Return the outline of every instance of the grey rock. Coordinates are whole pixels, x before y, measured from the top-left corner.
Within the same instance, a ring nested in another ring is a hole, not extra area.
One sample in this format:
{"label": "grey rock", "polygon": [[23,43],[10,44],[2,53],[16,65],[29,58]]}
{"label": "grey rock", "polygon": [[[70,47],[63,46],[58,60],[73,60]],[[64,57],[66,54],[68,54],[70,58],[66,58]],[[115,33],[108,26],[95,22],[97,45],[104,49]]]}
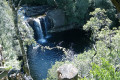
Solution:
{"label": "grey rock", "polygon": [[24,7],[25,13],[25,14],[27,17],[31,17],[45,14],[45,12],[46,12],[52,8],[46,5],[43,6],[36,6],[28,7]]}
{"label": "grey rock", "polygon": [[27,18],[27,22],[32,28],[34,25],[34,19],[30,18],[28,20]]}
{"label": "grey rock", "polygon": [[58,76],[58,80],[78,80],[78,69],[71,64],[65,64],[61,66],[57,69]]}
{"label": "grey rock", "polygon": [[57,10],[50,10],[45,14],[52,20],[54,27],[59,27],[65,25],[65,16],[64,12],[60,9],[55,9]]}

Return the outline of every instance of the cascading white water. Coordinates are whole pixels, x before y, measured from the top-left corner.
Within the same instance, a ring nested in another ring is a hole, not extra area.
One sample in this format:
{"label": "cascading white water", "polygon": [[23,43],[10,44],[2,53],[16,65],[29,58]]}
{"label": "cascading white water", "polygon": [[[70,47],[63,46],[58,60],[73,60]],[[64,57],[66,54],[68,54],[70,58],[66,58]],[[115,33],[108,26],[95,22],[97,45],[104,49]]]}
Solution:
{"label": "cascading white water", "polygon": [[43,18],[45,27],[45,32],[46,36],[44,37],[49,38],[50,37],[50,33],[49,35],[47,31],[49,30],[47,29],[48,27],[46,20],[46,17]]}
{"label": "cascading white water", "polygon": [[45,16],[43,19],[44,21],[45,29],[45,33],[47,36],[47,25],[45,20]]}
{"label": "cascading white water", "polygon": [[46,38],[45,40],[44,36],[41,24],[39,18],[35,18],[37,19],[34,19],[36,28],[37,28],[38,34],[39,35],[37,35],[39,40],[37,41],[40,42],[45,43],[46,42]]}

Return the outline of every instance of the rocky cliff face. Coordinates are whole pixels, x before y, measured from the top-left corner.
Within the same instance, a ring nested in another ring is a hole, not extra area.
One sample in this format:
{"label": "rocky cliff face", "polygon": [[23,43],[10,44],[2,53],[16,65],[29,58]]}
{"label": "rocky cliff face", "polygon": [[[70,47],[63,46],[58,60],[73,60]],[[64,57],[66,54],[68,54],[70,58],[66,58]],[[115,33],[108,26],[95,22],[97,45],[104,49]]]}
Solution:
{"label": "rocky cliff face", "polygon": [[30,25],[31,26],[35,25],[34,24],[34,19],[39,17],[40,16],[45,16],[49,19],[49,23],[51,23],[51,28],[49,28],[48,32],[59,32],[71,29],[76,28],[74,27],[75,25],[74,24],[68,25],[65,24],[65,22],[66,20],[64,11],[60,9],[53,9],[48,6],[36,6],[38,7],[34,6],[36,7],[26,7],[24,8],[25,12],[24,10],[25,13],[24,13],[26,17],[29,17],[27,21]]}
{"label": "rocky cliff face", "polygon": [[52,7],[45,5],[41,6],[34,6],[28,7],[24,7],[25,12],[25,16],[30,17],[38,16],[46,14],[44,13],[47,12],[47,11],[52,9]]}
{"label": "rocky cliff face", "polygon": [[65,16],[64,12],[60,9],[56,9],[54,10],[50,10],[46,13],[46,17],[47,16],[50,18],[54,25],[52,26],[54,27],[58,27],[66,25],[65,24]]}

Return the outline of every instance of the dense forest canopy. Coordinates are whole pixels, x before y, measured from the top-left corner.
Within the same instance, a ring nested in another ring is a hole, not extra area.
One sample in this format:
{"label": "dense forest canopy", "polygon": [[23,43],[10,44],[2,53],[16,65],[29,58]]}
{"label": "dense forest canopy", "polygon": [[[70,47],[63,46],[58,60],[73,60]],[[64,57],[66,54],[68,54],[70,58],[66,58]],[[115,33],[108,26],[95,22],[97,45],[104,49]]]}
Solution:
{"label": "dense forest canopy", "polygon": [[[85,48],[83,52],[76,55],[78,56],[75,55],[74,59],[70,60],[67,60],[67,59],[55,62],[51,69],[48,70],[48,72],[46,80],[58,80],[59,76],[58,76],[56,71],[61,65],[66,64],[73,64],[78,70],[78,79],[81,80],[94,80],[92,79],[99,80],[119,80],[120,78],[120,19],[120,0],[0,0],[0,80],[27,80],[32,80],[29,68],[27,54],[28,46],[35,45],[39,44],[40,45],[34,38],[35,31],[29,25],[29,27],[25,25],[24,21],[21,20],[21,15],[18,14],[18,10],[22,7],[39,6],[47,5],[51,7],[55,10],[60,9],[64,12],[65,16],[65,25],[72,25],[74,24],[73,28],[76,29],[80,29],[86,32],[90,32],[92,33],[86,35],[90,35],[90,44],[89,48]],[[70,53],[69,49],[63,48],[56,45],[54,48],[57,49],[61,49],[66,55],[68,57]],[[47,46],[41,45],[41,50],[47,49],[51,50],[54,49]],[[17,75],[12,76],[10,75],[14,73]],[[32,17],[31,19],[37,20],[39,19],[36,19]],[[78,36],[80,39],[80,35],[75,35]],[[45,16],[45,13],[44,15],[41,16]]]}

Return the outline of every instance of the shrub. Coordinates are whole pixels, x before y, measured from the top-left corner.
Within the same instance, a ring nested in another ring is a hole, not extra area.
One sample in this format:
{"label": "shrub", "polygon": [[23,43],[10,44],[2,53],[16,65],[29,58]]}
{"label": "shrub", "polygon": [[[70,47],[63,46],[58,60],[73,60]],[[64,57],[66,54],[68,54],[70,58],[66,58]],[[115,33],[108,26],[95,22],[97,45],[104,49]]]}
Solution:
{"label": "shrub", "polygon": [[119,77],[120,73],[120,72],[115,72],[115,68],[112,66],[114,65],[112,65],[107,61],[103,58],[102,59],[101,63],[102,61],[101,65],[98,65],[94,63],[92,65],[92,70],[89,72],[94,76],[92,77],[96,80],[120,80],[120,75]]}
{"label": "shrub", "polygon": [[[64,61],[64,63],[71,63],[77,67],[79,72],[80,73],[78,73],[81,78],[84,78],[79,80],[90,80],[96,78],[94,79],[103,80],[119,80],[119,78],[120,72],[115,72],[115,67],[119,64],[120,58],[120,30],[115,28],[111,29],[109,29],[109,25],[110,26],[112,21],[107,17],[106,12],[105,10],[98,8],[94,10],[96,11],[89,13],[94,17],[91,17],[89,21],[83,26],[83,29],[87,31],[92,30],[92,35],[91,40],[94,41],[92,48],[83,52],[82,54],[78,54],[77,56],[74,56],[74,59],[70,61],[68,60]],[[54,67],[57,65],[63,61],[59,62],[58,63],[58,64],[53,65],[53,67],[48,71],[52,71],[53,72],[49,72],[48,80],[49,78],[52,80],[58,79],[57,78],[57,76],[53,76],[52,73],[55,73],[54,75],[58,73],[56,73],[55,72],[59,66],[58,67]],[[93,63],[92,65],[90,64]]]}

